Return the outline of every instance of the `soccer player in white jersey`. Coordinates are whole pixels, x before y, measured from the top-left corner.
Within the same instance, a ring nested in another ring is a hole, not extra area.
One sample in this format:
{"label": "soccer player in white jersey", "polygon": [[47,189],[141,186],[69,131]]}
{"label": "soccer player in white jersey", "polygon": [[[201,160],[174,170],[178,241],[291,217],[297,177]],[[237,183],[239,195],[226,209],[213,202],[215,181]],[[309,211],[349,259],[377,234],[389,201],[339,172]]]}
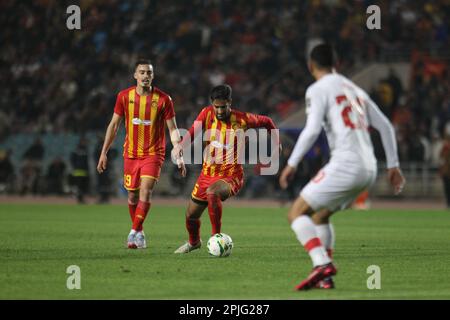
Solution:
{"label": "soccer player in white jersey", "polygon": [[394,129],[389,121],[365,92],[344,76],[334,72],[333,49],[327,44],[320,44],[311,51],[308,66],[316,82],[309,86],[306,92],[306,105],[307,119],[306,124],[280,177],[280,186],[285,189],[294,175],[298,164],[316,140],[323,127],[326,133],[331,152],[330,160],[303,189],[289,211],[288,220],[299,241],[310,255],[313,263],[313,272],[295,288],[299,290],[306,290],[312,288],[334,288],[332,277],[338,272],[332,262],[332,251],[334,247],[334,231],[329,219],[332,214],[349,206],[360,192],[370,187],[376,179],[377,165],[368,129],[370,125],[380,132],[387,162],[387,175],[395,194],[401,193],[405,180],[399,167]]}

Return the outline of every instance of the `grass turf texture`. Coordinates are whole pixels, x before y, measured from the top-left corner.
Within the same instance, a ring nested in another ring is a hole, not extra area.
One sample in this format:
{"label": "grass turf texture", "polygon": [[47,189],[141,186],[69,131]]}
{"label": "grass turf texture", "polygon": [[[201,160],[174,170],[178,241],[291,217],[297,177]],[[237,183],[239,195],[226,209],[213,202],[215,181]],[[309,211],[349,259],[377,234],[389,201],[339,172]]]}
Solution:
{"label": "grass turf texture", "polygon": [[[335,290],[313,290],[306,292],[294,292],[292,288],[308,275],[311,269],[310,259],[297,241],[286,220],[287,209],[269,208],[235,208],[224,205],[223,231],[231,236],[235,245],[232,255],[226,258],[215,258],[208,255],[206,245],[211,229],[208,214],[204,212],[201,232],[203,247],[199,250],[183,255],[176,255],[172,252],[187,239],[184,223],[184,207],[158,207],[156,200],[145,224],[149,248],[145,250],[129,250],[124,247],[130,224],[127,206],[15,205],[0,204],[0,299],[450,299],[450,276],[448,272],[450,257],[449,243],[450,213],[443,211],[403,211],[373,210],[366,212],[347,211],[338,213],[333,220],[337,237],[335,259],[338,269]],[[68,290],[66,268],[71,265],[78,265],[81,269],[81,290]],[[381,290],[368,290],[366,283],[369,275],[366,268],[371,265],[378,265],[381,269]]]}

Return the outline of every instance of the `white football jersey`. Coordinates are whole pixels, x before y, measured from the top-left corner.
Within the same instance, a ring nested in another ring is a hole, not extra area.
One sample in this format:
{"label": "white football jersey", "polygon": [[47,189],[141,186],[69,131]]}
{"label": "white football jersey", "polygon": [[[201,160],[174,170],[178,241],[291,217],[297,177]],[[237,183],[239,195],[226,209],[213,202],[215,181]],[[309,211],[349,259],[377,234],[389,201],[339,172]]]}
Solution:
{"label": "white football jersey", "polygon": [[322,128],[325,130],[331,153],[331,161],[339,161],[351,166],[355,165],[364,167],[369,170],[376,170],[376,160],[368,129],[371,125],[380,131],[387,159],[388,168],[398,166],[397,148],[395,138],[394,130],[389,121],[365,92],[346,77],[336,73],[331,73],[324,76],[307,88],[306,95],[306,106],[307,120],[306,125],[300,136],[288,162],[290,166],[296,167],[305,154],[311,147],[320,133]]}

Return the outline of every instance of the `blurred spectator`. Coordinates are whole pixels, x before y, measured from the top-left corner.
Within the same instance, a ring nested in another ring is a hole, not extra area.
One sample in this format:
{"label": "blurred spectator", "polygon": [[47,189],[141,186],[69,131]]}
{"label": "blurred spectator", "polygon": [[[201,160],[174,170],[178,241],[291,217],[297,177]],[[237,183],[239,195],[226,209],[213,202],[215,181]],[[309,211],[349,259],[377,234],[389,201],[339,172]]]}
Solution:
{"label": "blurred spectator", "polygon": [[56,157],[50,164],[47,171],[46,181],[47,185],[47,193],[50,194],[63,195],[65,190],[66,169],[66,165],[61,157]]}
{"label": "blurred spectator", "polygon": [[[97,179],[97,192],[99,197],[97,202],[100,204],[104,204],[109,202],[114,189],[116,186],[114,176],[115,168],[114,161],[117,157],[118,153],[116,149],[110,148],[108,155],[108,166],[106,170],[101,174],[96,173]],[[95,162],[97,161],[102,149],[103,143],[103,137],[100,136],[97,141],[97,144],[94,150],[93,158]]]}
{"label": "blurred spectator", "polygon": [[396,107],[399,103],[399,99],[400,97],[403,93],[403,87],[401,81],[392,68],[391,69],[390,67],[388,76],[385,80],[385,82],[389,84],[391,86],[393,93],[393,100],[392,105]]}
{"label": "blurred spectator", "polygon": [[253,167],[253,175],[249,176],[246,184],[245,191],[241,193],[246,197],[254,199],[262,197],[267,194],[268,188],[272,186],[271,180],[272,176],[261,175],[261,169],[265,167],[269,167],[269,165],[264,165],[259,162]]}
{"label": "blurred spectator", "polygon": [[38,192],[43,190],[40,187],[41,169],[40,165],[37,164],[37,162],[29,160],[24,160],[20,171],[19,184],[19,191],[20,195],[26,195],[30,193],[34,195],[38,194]]}
{"label": "blurred spectator", "polygon": [[0,194],[3,193],[9,193],[13,191],[14,181],[14,167],[10,159],[10,152],[5,150],[0,150]]}
{"label": "blurred spectator", "polygon": [[40,138],[36,138],[32,144],[25,152],[23,156],[24,159],[34,161],[39,163],[43,160],[45,151],[44,147]]}
{"label": "blurred spectator", "polygon": [[170,191],[173,197],[173,195],[178,196],[182,196],[186,190],[186,187],[190,188],[191,186],[186,183],[189,181],[190,174],[192,170],[187,166],[186,172],[186,176],[184,178],[180,175],[178,167],[174,165],[171,165],[169,171],[170,169],[170,179],[171,185],[172,187]]}
{"label": "blurred spectator", "polygon": [[26,150],[23,156],[23,160],[22,165],[20,172],[19,191],[21,195],[25,195],[31,193],[35,195],[39,193],[44,191],[41,187],[42,162],[45,154],[45,149],[43,144],[41,138],[37,137],[34,141],[30,147]]}
{"label": "blurred spectator", "polygon": [[75,194],[78,202],[81,204],[85,203],[85,195],[87,194],[89,186],[89,169],[88,158],[87,141],[85,137],[81,137],[79,142],[75,150],[71,153],[70,158],[72,169],[71,180],[71,184],[75,189]]}

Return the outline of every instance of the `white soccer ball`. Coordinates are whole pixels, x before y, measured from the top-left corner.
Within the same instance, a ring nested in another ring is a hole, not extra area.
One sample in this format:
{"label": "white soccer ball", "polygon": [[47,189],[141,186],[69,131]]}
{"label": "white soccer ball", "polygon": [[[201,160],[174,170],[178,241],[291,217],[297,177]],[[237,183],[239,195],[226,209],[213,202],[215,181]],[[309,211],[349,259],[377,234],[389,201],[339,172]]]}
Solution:
{"label": "white soccer ball", "polygon": [[222,233],[217,233],[209,238],[207,245],[207,248],[210,255],[218,257],[226,257],[230,255],[232,251],[233,246],[233,242],[230,236],[226,234]]}

